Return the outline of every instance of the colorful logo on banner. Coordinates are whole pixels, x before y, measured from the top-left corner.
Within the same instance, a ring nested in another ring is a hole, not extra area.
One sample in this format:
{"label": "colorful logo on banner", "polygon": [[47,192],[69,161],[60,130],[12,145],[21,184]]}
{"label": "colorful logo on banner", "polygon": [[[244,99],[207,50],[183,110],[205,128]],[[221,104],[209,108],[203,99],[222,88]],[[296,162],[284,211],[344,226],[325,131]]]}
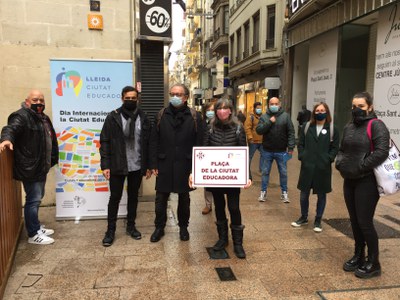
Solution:
{"label": "colorful logo on banner", "polygon": [[[62,72],[57,75],[56,78],[57,87],[55,91],[58,96],[63,96],[65,88],[66,89],[73,89],[76,96],[78,97],[81,91],[83,84],[83,82],[80,75],[77,71],[71,70],[70,71]],[[64,67],[63,70],[65,70]]]}

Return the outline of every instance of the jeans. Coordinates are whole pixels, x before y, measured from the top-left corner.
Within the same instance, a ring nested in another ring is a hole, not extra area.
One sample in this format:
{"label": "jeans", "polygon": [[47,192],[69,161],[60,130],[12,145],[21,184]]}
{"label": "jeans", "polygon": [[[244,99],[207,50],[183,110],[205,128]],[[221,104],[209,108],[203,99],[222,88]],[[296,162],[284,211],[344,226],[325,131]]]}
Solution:
{"label": "jeans", "polygon": [[[215,212],[217,221],[224,221],[227,219],[226,214],[226,202],[227,202],[231,220],[231,225],[241,225],[241,214],[239,204],[240,192],[240,188],[212,188],[211,190],[213,195],[215,208]],[[225,200],[225,193],[227,196],[227,200]]]}
{"label": "jeans", "polygon": [[[156,228],[162,229],[165,228],[167,219],[167,206],[168,200],[170,193],[165,193],[156,191],[155,208],[155,215],[156,213],[155,224]],[[189,223],[190,213],[190,199],[189,192],[178,193],[178,204],[177,213],[178,217],[179,227],[187,227]]]}
{"label": "jeans", "polygon": [[276,161],[279,173],[280,185],[282,192],[287,192],[287,168],[288,152],[269,152],[264,150],[262,151],[263,161],[262,173],[261,190],[266,192],[268,186],[270,173],[273,161],[274,160]]}
{"label": "jeans", "polygon": [[377,189],[375,176],[373,174],[357,179],[344,179],[344,195],[345,201],[350,218],[350,220],[356,247],[364,246],[366,242],[368,249],[368,256],[374,255],[378,255],[379,249],[378,236],[373,221],[375,210],[380,197]]}
{"label": "jeans", "polygon": [[120,202],[123,192],[125,177],[127,177],[128,184],[127,193],[127,226],[134,226],[135,224],[136,215],[138,202],[138,191],[140,187],[142,179],[141,171],[139,170],[133,172],[129,172],[127,176],[123,175],[111,175],[109,180],[110,190],[110,197],[108,205],[108,230],[115,232],[118,212]]}
{"label": "jeans", "polygon": [[[309,200],[310,190],[306,191],[301,191],[300,196],[300,200],[301,212],[302,216],[308,217],[309,205]],[[326,204],[326,193],[320,193],[322,194],[317,194],[317,198],[318,198],[317,202],[316,213],[316,218],[322,218],[323,214]]]}
{"label": "jeans", "polygon": [[263,164],[263,157],[262,155],[263,147],[261,143],[257,144],[258,143],[250,143],[248,144],[249,150],[249,164],[251,167],[251,162],[254,155],[256,151],[257,150],[258,150],[260,154],[259,167],[260,172],[261,172]]}
{"label": "jeans", "polygon": [[45,185],[46,181],[34,182],[29,182],[23,181],[23,185],[26,195],[26,201],[24,211],[25,224],[29,237],[35,236],[41,225],[38,216],[39,207],[41,203],[41,199],[43,198],[45,191]]}

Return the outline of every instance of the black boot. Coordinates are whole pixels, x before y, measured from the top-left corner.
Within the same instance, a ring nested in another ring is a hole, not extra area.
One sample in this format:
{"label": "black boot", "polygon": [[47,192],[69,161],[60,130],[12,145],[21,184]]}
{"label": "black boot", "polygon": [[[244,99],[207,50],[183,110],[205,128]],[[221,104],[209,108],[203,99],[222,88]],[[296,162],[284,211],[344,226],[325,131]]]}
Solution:
{"label": "black boot", "polygon": [[216,251],[220,251],[224,249],[228,244],[228,224],[227,220],[221,220],[223,221],[218,221],[216,222],[219,239],[213,247],[213,250]]}
{"label": "black boot", "polygon": [[182,226],[181,228],[180,226],[180,231],[179,233],[181,242],[182,241],[188,241],[190,238],[190,236],[186,226]]}
{"label": "black boot", "polygon": [[374,255],[369,255],[367,259],[363,265],[355,270],[355,274],[357,277],[365,279],[370,278],[381,275],[381,266],[380,266],[378,254]]}
{"label": "black boot", "polygon": [[150,241],[152,242],[156,242],[160,241],[160,239],[164,236],[165,232],[164,233],[164,228],[156,228],[152,235],[151,236]]}
{"label": "black boot", "polygon": [[108,229],[102,241],[102,243],[104,247],[108,247],[112,245],[115,237],[115,230],[111,229]]}
{"label": "black boot", "polygon": [[361,245],[363,246],[357,246],[355,247],[354,256],[347,261],[343,264],[343,270],[347,272],[354,272],[357,268],[362,266],[364,264],[365,260],[365,245]]}
{"label": "black boot", "polygon": [[242,245],[243,243],[243,235],[244,225],[233,225],[231,224],[232,237],[234,246],[234,251],[237,257],[242,259],[246,257],[246,254]]}

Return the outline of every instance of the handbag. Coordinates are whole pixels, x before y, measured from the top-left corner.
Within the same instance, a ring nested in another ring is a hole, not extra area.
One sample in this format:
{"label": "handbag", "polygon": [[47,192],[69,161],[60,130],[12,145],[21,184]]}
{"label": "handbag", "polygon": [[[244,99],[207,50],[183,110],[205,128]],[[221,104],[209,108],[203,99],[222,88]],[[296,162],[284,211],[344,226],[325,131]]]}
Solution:
{"label": "handbag", "polygon": [[[378,191],[380,196],[389,195],[394,194],[400,191],[400,153],[398,148],[392,139],[390,139],[390,144],[389,155],[383,163],[378,166],[374,168],[374,173],[376,178]],[[369,121],[367,128],[367,134],[371,144],[371,153],[373,150],[372,135],[371,130],[372,122],[379,119],[373,119]]]}

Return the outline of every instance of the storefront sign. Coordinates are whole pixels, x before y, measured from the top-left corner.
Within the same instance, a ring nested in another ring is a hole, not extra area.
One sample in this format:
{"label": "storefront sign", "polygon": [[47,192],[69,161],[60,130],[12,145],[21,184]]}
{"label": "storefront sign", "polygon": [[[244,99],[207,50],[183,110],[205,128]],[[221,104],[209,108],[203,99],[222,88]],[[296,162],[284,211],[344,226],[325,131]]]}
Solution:
{"label": "storefront sign", "polygon": [[290,6],[291,10],[291,14],[293,14],[297,12],[304,4],[308,2],[308,0],[292,0],[290,1],[291,5]]}
{"label": "storefront sign", "polygon": [[248,147],[194,147],[193,150],[192,170],[193,178],[193,185],[197,187],[242,187],[247,184],[249,176]]}
{"label": "storefront sign", "polygon": [[280,89],[281,85],[281,81],[279,77],[266,77],[265,80],[265,88],[268,89]]}
{"label": "storefront sign", "polygon": [[330,111],[334,111],[334,105],[336,81],[338,47],[338,30],[333,30],[329,32],[311,40],[309,50],[308,82],[307,89],[307,107],[312,107],[317,103],[323,102],[327,103],[330,108]]}
{"label": "storefront sign", "polygon": [[159,0],[140,0],[140,35],[145,36],[166,37],[171,38],[172,34],[171,25],[171,1]]}
{"label": "storefront sign", "polygon": [[381,118],[389,129],[391,137],[398,146],[400,143],[400,4],[394,4],[380,11],[379,16],[376,57],[374,93],[374,109],[379,118]]}

